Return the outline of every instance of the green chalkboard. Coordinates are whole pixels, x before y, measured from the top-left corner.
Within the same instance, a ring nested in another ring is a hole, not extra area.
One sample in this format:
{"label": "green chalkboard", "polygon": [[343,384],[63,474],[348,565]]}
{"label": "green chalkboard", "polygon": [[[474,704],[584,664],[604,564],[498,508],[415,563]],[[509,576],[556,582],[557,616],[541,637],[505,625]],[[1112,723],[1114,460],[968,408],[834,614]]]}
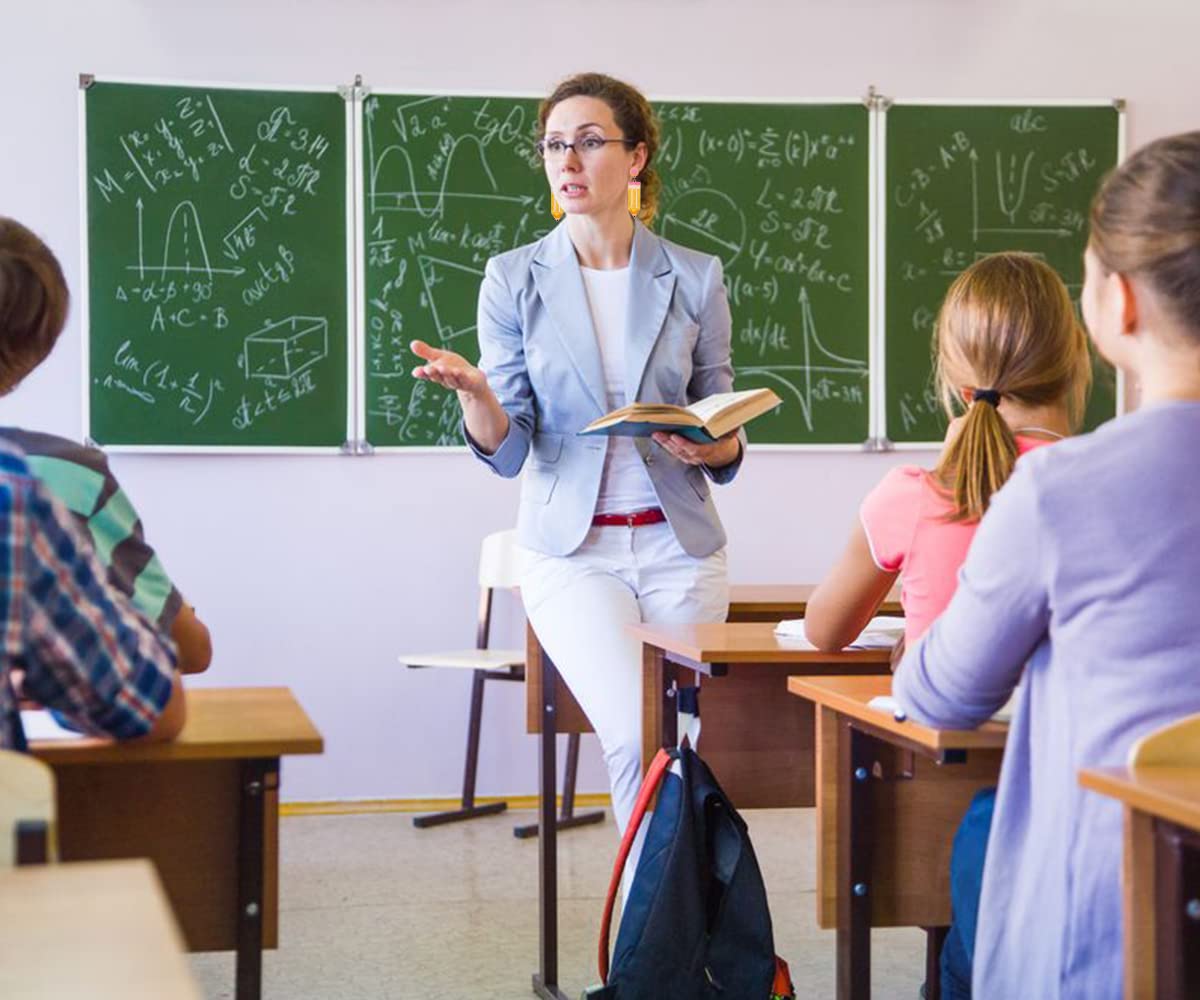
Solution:
{"label": "green chalkboard", "polygon": [[[1036,252],[1058,270],[1076,300],[1081,289],[1090,202],[1102,177],[1118,161],[1119,115],[1115,106],[982,106],[896,104],[886,112],[884,342],[887,439],[897,442],[940,442],[946,427],[931,379],[931,338],[938,307],[953,278],[978,257],[1002,250]],[[1099,360],[1086,425],[1092,428],[1117,412],[1113,372]]]}
{"label": "green chalkboard", "polygon": [[[733,316],[733,351],[737,387],[771,386],[784,400],[784,407],[755,421],[750,431],[755,443],[811,444],[863,442],[868,436],[870,114],[863,105],[670,103],[656,105],[664,129],[659,164],[664,183],[656,231],[671,240],[722,258]],[[452,394],[412,379],[408,341],[417,337],[477,359],[476,301],[487,257],[541,237],[553,226],[542,165],[533,152],[536,99],[375,93],[363,103],[365,316],[364,347],[366,438],[374,447],[460,445],[458,406]]]}
{"label": "green chalkboard", "polygon": [[84,92],[86,142],[84,171],[88,293],[87,434],[101,445],[239,447],[339,447],[348,438],[349,300],[346,102],[337,93],[139,85],[94,81]]}

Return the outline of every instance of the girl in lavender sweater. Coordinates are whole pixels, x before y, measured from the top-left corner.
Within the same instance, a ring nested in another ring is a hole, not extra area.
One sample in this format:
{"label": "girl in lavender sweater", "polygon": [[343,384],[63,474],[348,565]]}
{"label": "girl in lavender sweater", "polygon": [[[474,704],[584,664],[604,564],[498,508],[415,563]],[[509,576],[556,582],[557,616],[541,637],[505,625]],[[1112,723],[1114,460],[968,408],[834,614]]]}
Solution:
{"label": "girl in lavender sweater", "polygon": [[1162,139],[1142,149],[1106,179],[1093,204],[1082,306],[1086,324],[1099,351],[1140,386],[1140,408],[1094,432],[1024,457],[981,521],[949,607],[905,657],[894,679],[895,694],[914,719],[942,728],[966,728],[985,722],[1018,689],[983,873],[972,981],[975,997],[1117,999],[1122,991],[1121,805],[1078,787],[1080,767],[1121,764],[1139,736],[1200,708],[1200,632],[1194,615],[1200,568],[1200,469],[1195,453],[1200,437],[1200,131]]}

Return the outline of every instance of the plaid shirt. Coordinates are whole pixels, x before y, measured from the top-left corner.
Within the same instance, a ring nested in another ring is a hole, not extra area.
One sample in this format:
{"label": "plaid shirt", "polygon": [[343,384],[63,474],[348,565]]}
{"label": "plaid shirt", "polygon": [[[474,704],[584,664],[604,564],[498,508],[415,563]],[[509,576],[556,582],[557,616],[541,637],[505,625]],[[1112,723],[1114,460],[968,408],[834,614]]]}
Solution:
{"label": "plaid shirt", "polygon": [[9,674],[15,668],[25,669],[24,696],[63,712],[85,732],[129,739],[149,731],[171,695],[174,648],[136,611],[125,596],[105,584],[105,571],[68,513],[33,478],[19,451],[0,441],[0,748],[16,744],[15,701]]}

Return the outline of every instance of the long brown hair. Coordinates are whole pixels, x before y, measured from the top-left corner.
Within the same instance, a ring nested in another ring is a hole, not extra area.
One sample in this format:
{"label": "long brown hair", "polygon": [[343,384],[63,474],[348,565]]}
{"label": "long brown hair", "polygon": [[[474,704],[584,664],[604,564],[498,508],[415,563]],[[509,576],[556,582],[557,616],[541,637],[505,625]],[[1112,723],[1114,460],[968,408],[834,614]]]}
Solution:
{"label": "long brown hair", "polygon": [[[1065,401],[1072,425],[1079,424],[1091,378],[1091,363],[1087,340],[1064,282],[1048,264],[1029,254],[1010,252],[985,256],[961,273],[950,287],[939,313],[935,334],[935,378],[943,406],[950,419],[963,410],[963,388],[992,390],[1021,404],[1033,406]],[[973,521],[984,515],[991,498],[1011,474],[1018,453],[1014,435],[994,404],[975,397],[970,401],[959,433],[944,453],[933,475],[953,498],[953,521]]]}
{"label": "long brown hair", "polygon": [[1200,130],[1162,138],[1140,149],[1106,177],[1092,203],[1090,245],[1106,272],[1141,276],[1163,301],[1169,311],[1196,340],[1200,340]]}
{"label": "long brown hair", "polygon": [[548,116],[557,104],[571,97],[580,96],[595,98],[604,102],[611,109],[616,124],[625,138],[633,143],[644,143],[646,147],[646,163],[637,179],[641,182],[641,209],[638,217],[647,226],[652,225],[658,206],[661,182],[653,163],[660,141],[660,129],[658,119],[646,97],[633,86],[605,74],[588,72],[574,75],[560,82],[549,96],[541,102],[538,112],[538,139],[544,138]]}
{"label": "long brown hair", "polygon": [[50,353],[65,324],[69,303],[69,293],[59,262],[45,244],[27,228],[10,218],[0,216],[0,395],[9,392]]}

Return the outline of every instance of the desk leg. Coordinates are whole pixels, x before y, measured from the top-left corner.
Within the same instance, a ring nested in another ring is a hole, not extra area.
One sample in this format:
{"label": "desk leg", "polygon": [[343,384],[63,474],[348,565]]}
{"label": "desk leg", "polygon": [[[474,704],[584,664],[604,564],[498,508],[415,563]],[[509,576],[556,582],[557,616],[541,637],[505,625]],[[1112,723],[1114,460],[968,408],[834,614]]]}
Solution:
{"label": "desk leg", "polygon": [[278,780],[279,758],[242,760],[240,779],[241,785],[239,831],[237,940],[236,963],[236,1000],[257,1000],[261,995],[264,896],[265,815],[268,780]]}
{"label": "desk leg", "polygon": [[[563,782],[562,805],[556,825],[559,831],[603,822],[605,815],[603,809],[578,814],[574,812],[576,783],[581,735],[577,732],[571,732],[568,737],[568,748]],[[528,839],[539,835],[539,823],[516,825],[512,830],[517,839]]]}
{"label": "desk leg", "polygon": [[925,984],[925,1000],[941,1000],[940,981],[940,956],[949,928],[945,926],[923,928],[927,935]]}
{"label": "desk leg", "polygon": [[557,826],[555,813],[556,801],[556,741],[557,733],[556,692],[558,672],[548,654],[543,651],[541,658],[542,668],[542,694],[539,745],[539,822],[541,833],[539,840],[539,971],[532,976],[532,993],[544,1000],[568,1000],[558,989],[557,944]]}
{"label": "desk leg", "polygon": [[871,875],[872,829],[871,820],[872,738],[843,721],[844,735],[840,743],[838,785],[847,792],[838,796],[839,822],[837,916],[837,1000],[870,1000],[870,987]]}
{"label": "desk leg", "polygon": [[662,649],[643,644],[642,729],[642,774],[646,775],[653,760],[661,748],[671,749],[678,745],[677,690],[678,667],[672,662],[666,660]]}

